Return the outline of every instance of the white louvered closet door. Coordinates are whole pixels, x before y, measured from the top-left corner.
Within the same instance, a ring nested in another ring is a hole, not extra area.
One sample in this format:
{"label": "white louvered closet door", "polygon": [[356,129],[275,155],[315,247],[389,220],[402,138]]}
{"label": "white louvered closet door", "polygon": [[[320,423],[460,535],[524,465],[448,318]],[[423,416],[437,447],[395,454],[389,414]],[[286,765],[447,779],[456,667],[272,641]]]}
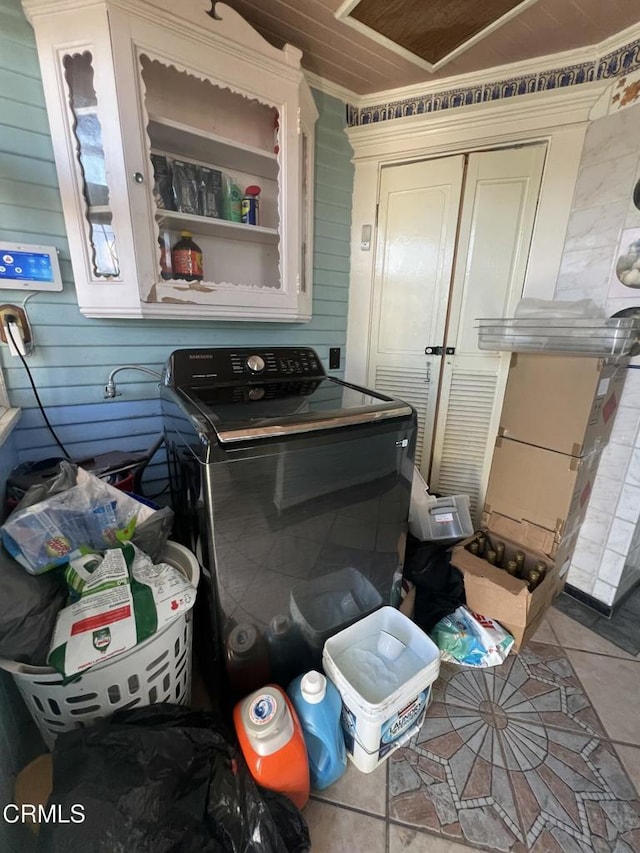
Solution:
{"label": "white louvered closet door", "polygon": [[516,148],[469,155],[463,200],[445,346],[455,348],[455,354],[444,356],[430,478],[431,489],[445,494],[469,494],[476,521],[482,509],[500,415],[510,354],[479,351],[475,318],[511,316],[522,293],[547,145],[540,144]]}
{"label": "white louvered closet door", "polygon": [[416,463],[426,478],[432,441],[441,357],[424,355],[427,345],[439,345],[443,342],[464,167],[464,155],[384,168],[381,175],[378,216],[378,245],[374,278],[368,383],[384,393],[406,400],[416,408],[418,416]]}

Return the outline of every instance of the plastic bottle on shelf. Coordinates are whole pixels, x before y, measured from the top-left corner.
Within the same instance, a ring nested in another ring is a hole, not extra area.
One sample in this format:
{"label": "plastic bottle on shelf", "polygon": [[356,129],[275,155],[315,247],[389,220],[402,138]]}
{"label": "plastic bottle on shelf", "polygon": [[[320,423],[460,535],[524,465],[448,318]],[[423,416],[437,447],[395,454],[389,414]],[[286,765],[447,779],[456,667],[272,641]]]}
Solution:
{"label": "plastic bottle on shelf", "polygon": [[260,187],[256,185],[251,185],[246,188],[245,193],[241,203],[241,221],[246,224],[255,225],[259,225],[259,195],[261,191]]}
{"label": "plastic bottle on shelf", "polygon": [[257,783],[265,788],[277,791],[287,796],[301,810],[309,798],[309,766],[302,728],[293,705],[282,689],[276,685],[267,685],[251,694],[236,704],[233,713],[234,724],[242,752],[250,772]]}
{"label": "plastic bottle on shelf", "polygon": [[319,672],[313,670],[293,680],[287,691],[300,720],[308,755],[311,787],[317,790],[323,790],[338,780],[346,770],[347,756],[341,721],[342,701],[336,686]]}
{"label": "plastic bottle on shelf", "polygon": [[242,193],[236,181],[231,176],[225,175],[225,189],[226,219],[229,221],[239,223],[242,221]]}
{"label": "plastic bottle on shelf", "polygon": [[173,270],[173,278],[191,281],[202,281],[204,276],[203,267],[203,256],[202,249],[193,241],[191,232],[185,230],[181,232],[180,238],[174,246],[171,253],[171,258]]}

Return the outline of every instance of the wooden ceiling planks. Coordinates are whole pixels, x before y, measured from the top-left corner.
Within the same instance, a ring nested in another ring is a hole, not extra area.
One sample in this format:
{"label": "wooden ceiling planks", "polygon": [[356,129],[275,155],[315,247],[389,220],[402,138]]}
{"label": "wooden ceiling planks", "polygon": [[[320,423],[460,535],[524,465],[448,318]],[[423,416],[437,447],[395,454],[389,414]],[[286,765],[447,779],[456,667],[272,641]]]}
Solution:
{"label": "wooden ceiling planks", "polygon": [[[278,46],[288,41],[303,50],[303,66],[317,75],[359,94],[367,94],[477,71],[595,44],[640,21],[640,0],[539,0],[432,73],[369,38],[334,16],[343,0],[222,0],[239,12],[270,41]],[[431,0],[421,0],[427,7]]]}
{"label": "wooden ceiling planks", "polygon": [[480,3],[475,0],[408,0],[360,0],[349,13],[351,17],[433,65],[444,59],[474,37],[495,24],[500,18],[522,6],[522,0],[484,0]]}

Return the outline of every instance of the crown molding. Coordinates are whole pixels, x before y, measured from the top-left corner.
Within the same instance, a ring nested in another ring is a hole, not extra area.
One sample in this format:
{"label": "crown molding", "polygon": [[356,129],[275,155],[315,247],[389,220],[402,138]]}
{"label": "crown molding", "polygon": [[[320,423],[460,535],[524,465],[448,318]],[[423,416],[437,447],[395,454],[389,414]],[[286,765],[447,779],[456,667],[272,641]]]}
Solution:
{"label": "crown molding", "polygon": [[303,69],[306,80],[311,87],[325,94],[336,98],[344,103],[357,104],[361,96],[349,89],[326,79],[312,72]]}
{"label": "crown molding", "polygon": [[360,97],[355,105],[359,107],[372,107],[385,103],[421,97],[443,92],[466,88],[470,86],[477,87],[490,84],[505,79],[512,79],[531,75],[554,68],[563,68],[597,61],[599,57],[596,49],[591,46],[587,49],[582,48],[549,55],[506,65],[496,66],[480,71],[446,77],[394,89],[384,90]]}
{"label": "crown molding", "polygon": [[347,128],[347,134],[354,151],[354,162],[378,158],[382,152],[391,157],[398,156],[405,157],[413,151],[423,151],[428,140],[438,140],[438,147],[448,150],[459,140],[486,140],[488,132],[497,143],[503,138],[508,140],[546,137],[550,128],[587,123],[593,107],[611,85],[611,80],[607,79],[584,84],[484,103],[479,103],[433,113],[409,116],[388,121]]}
{"label": "crown molding", "polygon": [[600,58],[620,49],[630,43],[640,39],[640,21],[597,44],[595,48]]}
{"label": "crown molding", "polygon": [[377,106],[384,103],[428,96],[432,94],[464,88],[471,86],[476,87],[506,79],[511,79],[547,71],[556,68],[564,68],[594,62],[634,41],[640,39],[640,22],[599,43],[581,48],[546,55],[521,62],[496,66],[480,71],[429,80],[407,86],[380,91],[365,95],[352,94],[347,102],[358,108]]}

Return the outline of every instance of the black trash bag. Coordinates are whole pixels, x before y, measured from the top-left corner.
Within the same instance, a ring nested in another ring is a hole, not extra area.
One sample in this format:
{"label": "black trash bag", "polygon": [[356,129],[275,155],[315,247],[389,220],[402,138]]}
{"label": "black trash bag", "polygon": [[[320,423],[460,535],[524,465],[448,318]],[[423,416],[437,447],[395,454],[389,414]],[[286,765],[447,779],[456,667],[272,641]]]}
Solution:
{"label": "black trash bag", "polygon": [[283,796],[260,789],[252,779],[241,754],[217,716],[167,703],[120,712],[92,727],[59,735],[53,755],[53,789],[47,805],[69,821],[82,805],[85,821],[41,824],[38,853],[183,853],[306,853],[310,848],[308,829],[300,811]]}
{"label": "black trash bag", "polygon": [[51,638],[59,611],[64,607],[67,595],[67,588],[61,573],[56,571],[37,576],[31,575],[0,546],[0,657],[36,666],[46,666]]}
{"label": "black trash bag", "polygon": [[454,612],[457,607],[465,603],[464,582],[462,573],[450,563],[451,545],[434,542],[423,542],[412,535],[408,534],[405,552],[404,577],[415,585],[415,603],[414,622],[428,634],[440,619]]}

